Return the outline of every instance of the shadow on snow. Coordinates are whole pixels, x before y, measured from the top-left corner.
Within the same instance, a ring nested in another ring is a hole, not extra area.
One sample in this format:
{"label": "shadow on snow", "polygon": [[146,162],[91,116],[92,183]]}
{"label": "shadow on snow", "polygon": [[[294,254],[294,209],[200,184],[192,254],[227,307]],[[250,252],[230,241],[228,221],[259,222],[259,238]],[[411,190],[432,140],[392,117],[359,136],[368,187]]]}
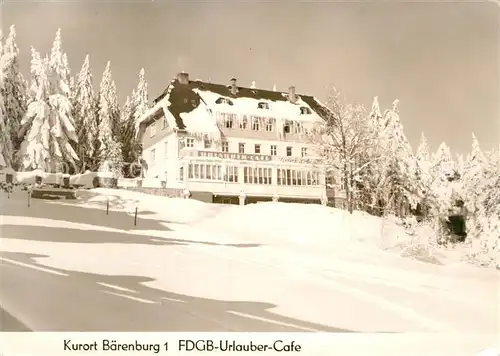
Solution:
{"label": "shadow on snow", "polygon": [[[308,322],[275,314],[269,311],[277,305],[260,302],[234,302],[194,297],[165,291],[145,286],[145,283],[155,281],[151,278],[135,276],[114,276],[63,270],[50,267],[51,270],[67,274],[70,276],[56,276],[22,267],[18,267],[5,261],[4,265],[2,300],[8,291],[14,294],[18,305],[24,305],[22,310],[43,323],[45,331],[198,331],[222,332],[226,331],[269,332],[315,331],[326,332],[353,332],[351,331]],[[16,261],[46,268],[33,259],[48,256],[8,252],[2,252],[1,256]],[[121,289],[104,286],[98,283],[112,285]],[[5,271],[11,267],[11,272]],[[16,273],[16,268],[21,270]]]}

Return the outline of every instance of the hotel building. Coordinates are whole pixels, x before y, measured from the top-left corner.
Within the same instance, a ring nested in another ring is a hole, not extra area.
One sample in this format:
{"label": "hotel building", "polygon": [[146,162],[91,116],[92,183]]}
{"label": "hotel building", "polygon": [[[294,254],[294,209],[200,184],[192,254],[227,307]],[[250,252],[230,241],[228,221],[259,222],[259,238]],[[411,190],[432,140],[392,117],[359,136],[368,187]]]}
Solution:
{"label": "hotel building", "polygon": [[143,159],[146,163],[145,180],[167,189],[188,190],[195,199],[211,202],[239,204],[276,200],[284,202],[290,202],[342,204],[344,191],[336,184],[333,176],[326,177],[325,168],[316,157],[312,146],[307,137],[307,132],[312,129],[314,124],[323,120],[326,108],[313,97],[296,94],[294,86],[285,93],[276,91],[239,87],[233,78],[229,85],[214,84],[197,80],[192,81],[187,73],[179,73],[160,96],[154,100],[152,108],[138,121],[138,133],[143,149]]}

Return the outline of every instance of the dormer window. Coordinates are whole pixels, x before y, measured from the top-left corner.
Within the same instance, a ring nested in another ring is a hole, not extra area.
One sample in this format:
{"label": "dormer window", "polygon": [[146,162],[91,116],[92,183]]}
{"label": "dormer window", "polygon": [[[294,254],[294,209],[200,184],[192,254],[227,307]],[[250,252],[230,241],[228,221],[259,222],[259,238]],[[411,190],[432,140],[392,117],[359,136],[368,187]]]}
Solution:
{"label": "dormer window", "polygon": [[258,109],[264,109],[269,110],[269,104],[265,102],[259,102],[258,105]]}
{"label": "dormer window", "polygon": [[216,100],[216,104],[224,104],[231,105],[232,107],[233,103],[230,99],[221,97],[220,97]]}
{"label": "dormer window", "polygon": [[303,115],[307,115],[312,113],[310,109],[310,108],[302,106],[301,108],[300,106],[300,114]]}

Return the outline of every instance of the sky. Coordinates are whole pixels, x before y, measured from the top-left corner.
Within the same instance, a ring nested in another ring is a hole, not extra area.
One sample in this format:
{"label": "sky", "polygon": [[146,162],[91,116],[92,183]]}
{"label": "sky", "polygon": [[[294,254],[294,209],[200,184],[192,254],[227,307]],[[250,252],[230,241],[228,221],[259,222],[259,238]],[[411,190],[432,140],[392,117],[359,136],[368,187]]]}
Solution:
{"label": "sky", "polygon": [[335,85],[347,100],[362,103],[370,110],[373,96],[378,96],[382,110],[390,108],[393,101],[399,99],[400,117],[414,150],[423,131],[434,150],[443,140],[457,153],[469,153],[471,145],[471,132],[475,133],[483,149],[490,149],[500,142],[500,7],[492,2],[345,2],[276,0],[272,1],[191,1],[155,0],[115,1],[81,0],[52,1],[2,0],[0,19],[4,34],[13,23],[16,27],[23,73],[28,77],[31,45],[43,54],[49,51],[57,28],[62,28],[63,50],[67,52],[73,75],[79,71],[86,54],[90,54],[95,84],[99,84],[105,65],[109,59],[121,104],[136,85],[137,74],[142,67],[146,70],[150,101],[158,96],[178,72],[187,71],[192,79],[210,80],[217,83],[229,83],[230,78],[236,77],[240,86],[250,86],[253,80],[259,88],[285,90],[294,84],[298,93],[313,95],[324,101],[328,84]]}

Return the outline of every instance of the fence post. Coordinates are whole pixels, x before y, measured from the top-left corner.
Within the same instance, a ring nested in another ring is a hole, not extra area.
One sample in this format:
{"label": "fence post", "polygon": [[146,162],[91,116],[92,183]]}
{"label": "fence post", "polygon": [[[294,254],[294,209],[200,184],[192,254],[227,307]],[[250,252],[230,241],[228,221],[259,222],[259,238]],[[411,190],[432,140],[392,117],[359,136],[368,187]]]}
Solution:
{"label": "fence post", "polygon": [[109,198],[107,198],[106,211],[106,215],[109,215]]}
{"label": "fence post", "polygon": [[137,217],[138,209],[136,206],[135,210],[134,219],[134,226],[138,225],[137,224]]}
{"label": "fence post", "polygon": [[28,191],[28,207],[30,207],[31,192],[32,191]]}

